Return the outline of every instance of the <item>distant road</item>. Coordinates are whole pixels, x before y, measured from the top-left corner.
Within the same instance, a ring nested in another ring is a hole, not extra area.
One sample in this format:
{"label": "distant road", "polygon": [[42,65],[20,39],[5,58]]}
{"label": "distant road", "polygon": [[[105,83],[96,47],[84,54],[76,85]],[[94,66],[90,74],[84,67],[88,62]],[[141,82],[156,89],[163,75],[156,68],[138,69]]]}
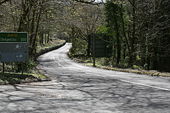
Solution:
{"label": "distant road", "polygon": [[57,50],[52,51],[41,56],[39,58],[40,65],[38,66],[47,76],[51,77],[52,81],[46,82],[26,84],[11,86],[1,86],[0,95],[1,102],[0,105],[0,113],[170,113],[170,79],[168,78],[152,77],[144,75],[139,75],[130,73],[118,72],[100,69],[85,66],[74,62],[68,58],[67,53],[71,47],[71,44],[67,43],[66,45]]}

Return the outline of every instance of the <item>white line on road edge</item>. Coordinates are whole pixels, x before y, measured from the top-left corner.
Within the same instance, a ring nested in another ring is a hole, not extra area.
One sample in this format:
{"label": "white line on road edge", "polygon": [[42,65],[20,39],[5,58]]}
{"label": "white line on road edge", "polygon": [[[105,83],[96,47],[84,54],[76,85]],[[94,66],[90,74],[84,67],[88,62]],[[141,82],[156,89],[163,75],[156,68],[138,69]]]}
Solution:
{"label": "white line on road edge", "polygon": [[139,85],[153,88],[161,90],[170,91],[170,89],[160,87],[151,85],[144,84],[140,83],[132,82],[127,80],[123,80],[119,79],[120,81],[128,83],[135,84]]}

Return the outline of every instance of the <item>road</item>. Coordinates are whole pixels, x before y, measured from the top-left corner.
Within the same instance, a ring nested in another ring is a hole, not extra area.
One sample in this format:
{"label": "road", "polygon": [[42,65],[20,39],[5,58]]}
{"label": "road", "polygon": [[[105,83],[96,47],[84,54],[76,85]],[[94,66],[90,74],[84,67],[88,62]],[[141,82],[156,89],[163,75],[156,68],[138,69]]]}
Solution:
{"label": "road", "polygon": [[68,58],[67,53],[72,45],[68,43],[59,49],[45,54],[39,57],[38,59],[40,63],[38,67],[42,71],[48,76],[52,79],[52,81],[33,83],[22,84],[14,85],[2,85],[0,89],[0,113],[170,113],[170,78],[153,77],[144,75],[139,75],[130,73],[118,72],[100,69],[85,66],[74,62]]}

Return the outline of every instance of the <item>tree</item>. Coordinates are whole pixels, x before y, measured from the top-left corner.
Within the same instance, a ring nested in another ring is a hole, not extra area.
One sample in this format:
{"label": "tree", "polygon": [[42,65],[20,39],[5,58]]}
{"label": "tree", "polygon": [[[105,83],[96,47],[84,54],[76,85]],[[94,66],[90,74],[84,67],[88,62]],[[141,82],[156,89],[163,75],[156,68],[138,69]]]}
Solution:
{"label": "tree", "polygon": [[[121,17],[120,12],[121,9],[119,5],[109,1],[109,2],[106,3],[105,8],[106,12],[106,16],[107,26],[109,27],[109,31],[107,31],[113,34],[112,36],[113,38],[113,44],[114,48],[113,46],[114,53],[116,56],[116,65],[119,65],[121,58],[121,37],[120,35],[121,31],[120,33],[121,29],[120,31],[121,27],[121,22],[119,21]],[[114,61],[114,56],[113,59]]]}

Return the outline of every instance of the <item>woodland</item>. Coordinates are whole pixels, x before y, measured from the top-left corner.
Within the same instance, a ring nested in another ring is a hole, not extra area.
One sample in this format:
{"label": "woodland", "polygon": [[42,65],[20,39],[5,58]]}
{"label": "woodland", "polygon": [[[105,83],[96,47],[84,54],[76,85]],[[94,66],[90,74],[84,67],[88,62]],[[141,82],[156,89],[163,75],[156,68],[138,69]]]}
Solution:
{"label": "woodland", "polygon": [[29,36],[29,53],[30,59],[35,59],[36,55],[37,48],[40,44],[42,46],[52,40],[58,38],[66,40],[72,43],[72,48],[70,52],[74,56],[85,55],[86,57],[90,57],[88,54],[88,36],[93,33],[98,34],[104,34],[111,38],[110,44],[112,45],[112,56],[108,58],[99,58],[103,65],[114,67],[127,68],[134,68],[150,70],[155,70],[167,72],[170,71],[170,0],[108,0],[104,1],[86,0],[0,0],[0,32],[28,32]]}

